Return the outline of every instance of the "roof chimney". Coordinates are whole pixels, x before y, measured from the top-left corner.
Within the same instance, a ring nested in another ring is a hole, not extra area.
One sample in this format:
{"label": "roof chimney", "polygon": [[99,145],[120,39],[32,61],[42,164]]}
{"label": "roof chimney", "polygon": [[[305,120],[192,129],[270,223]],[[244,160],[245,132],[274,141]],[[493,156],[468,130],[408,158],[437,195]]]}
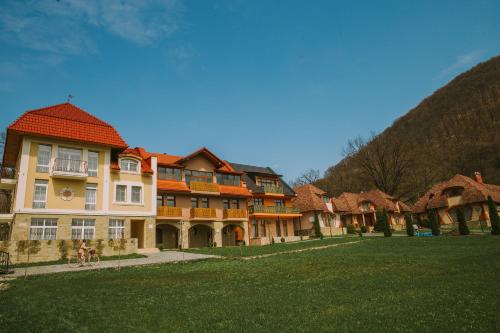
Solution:
{"label": "roof chimney", "polygon": [[483,181],[482,176],[480,172],[475,172],[475,178],[476,182],[483,184]]}

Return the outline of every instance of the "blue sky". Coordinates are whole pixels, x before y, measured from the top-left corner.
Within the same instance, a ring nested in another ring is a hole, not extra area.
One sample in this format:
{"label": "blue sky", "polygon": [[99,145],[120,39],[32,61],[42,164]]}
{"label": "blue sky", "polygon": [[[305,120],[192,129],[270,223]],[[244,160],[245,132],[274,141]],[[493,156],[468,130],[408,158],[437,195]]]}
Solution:
{"label": "blue sky", "polygon": [[236,162],[271,166],[291,180],[309,167],[323,171],[340,160],[342,148],[349,138],[382,130],[456,75],[476,64],[500,53],[500,2],[491,0],[461,1],[272,1],[268,0],[200,1],[162,0],[128,1],[0,1],[0,94],[1,108],[0,127],[5,129],[22,111],[64,102],[68,94],[74,95],[74,103],[115,126],[131,146],[144,146],[147,150],[183,155],[205,145],[222,158]]}

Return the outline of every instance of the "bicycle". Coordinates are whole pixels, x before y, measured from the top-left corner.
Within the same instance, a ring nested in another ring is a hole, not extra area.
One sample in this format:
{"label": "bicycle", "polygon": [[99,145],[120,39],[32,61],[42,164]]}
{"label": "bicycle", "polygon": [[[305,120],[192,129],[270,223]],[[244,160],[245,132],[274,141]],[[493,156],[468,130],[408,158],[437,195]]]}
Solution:
{"label": "bicycle", "polygon": [[76,256],[72,256],[68,257],[68,266],[72,268],[74,268],[86,266],[96,266],[100,263],[100,259],[98,255],[94,249],[90,249],[90,250],[85,251],[83,258],[82,258],[77,254]]}

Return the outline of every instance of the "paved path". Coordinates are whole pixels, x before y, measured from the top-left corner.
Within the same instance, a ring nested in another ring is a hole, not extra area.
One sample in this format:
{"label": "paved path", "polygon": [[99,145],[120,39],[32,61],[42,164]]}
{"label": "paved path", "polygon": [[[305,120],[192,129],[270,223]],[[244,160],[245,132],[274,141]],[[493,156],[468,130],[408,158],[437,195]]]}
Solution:
{"label": "paved path", "polygon": [[[129,259],[121,260],[120,267],[136,266],[157,264],[187,261],[197,260],[211,258],[218,258],[218,256],[202,254],[173,251],[164,251],[159,253],[147,254],[147,257],[143,258]],[[28,267],[27,271],[27,275],[37,275],[67,272],[73,272],[98,269],[117,268],[118,266],[118,260],[111,260],[107,261],[101,261],[97,267],[88,266],[73,268],[70,267],[66,264]],[[9,274],[4,277],[8,278],[14,278],[24,276],[25,272],[25,268],[15,268],[13,274]]]}

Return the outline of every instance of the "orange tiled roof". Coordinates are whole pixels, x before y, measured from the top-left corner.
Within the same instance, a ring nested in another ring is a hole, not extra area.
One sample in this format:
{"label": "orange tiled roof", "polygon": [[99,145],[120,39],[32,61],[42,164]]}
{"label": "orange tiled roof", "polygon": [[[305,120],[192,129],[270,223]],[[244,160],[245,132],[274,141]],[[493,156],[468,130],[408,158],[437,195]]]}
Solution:
{"label": "orange tiled roof", "polygon": [[[128,148],[123,151],[119,154],[120,157],[127,156],[134,156],[140,159],[141,161],[141,172],[144,173],[151,173],[152,175],[153,171],[151,165],[151,156],[141,147],[137,147],[135,148]],[[116,163],[112,163],[111,168],[116,170],[120,169],[118,164]]]}
{"label": "orange tiled roof", "polygon": [[359,214],[363,213],[360,208],[360,204],[365,201],[369,201],[378,208],[385,208],[389,212],[393,212],[398,210],[398,205],[401,212],[410,211],[410,209],[407,205],[382,191],[375,189],[367,192],[355,193],[344,192],[337,198],[333,198],[332,202],[334,206],[334,210],[349,214]]}
{"label": "orange tiled roof", "polygon": [[170,180],[157,180],[157,189],[160,190],[170,191],[183,192],[190,192],[190,190],[186,183],[182,181]]}
{"label": "orange tiled roof", "polygon": [[118,148],[126,148],[127,144],[112,126],[70,103],[65,103],[26,112],[8,127],[8,130],[22,134],[27,134],[64,139],[74,141],[103,145]]}
{"label": "orange tiled roof", "polygon": [[220,193],[222,195],[227,195],[246,196],[251,196],[251,195],[250,191],[246,188],[245,187],[231,186],[223,185],[219,185]]}
{"label": "orange tiled roof", "polygon": [[306,184],[301,186],[294,188],[294,190],[297,195],[296,197],[292,198],[293,205],[300,209],[301,212],[314,211],[329,211],[327,206],[323,200],[323,196],[326,195],[326,192],[310,184]]}
{"label": "orange tiled roof", "polygon": [[447,181],[442,182],[435,185],[423,196],[416,202],[413,208],[413,213],[423,213],[430,209],[448,207],[447,194],[443,191],[449,188],[458,187],[463,188],[462,197],[462,203],[465,204],[481,202],[485,202],[490,195],[495,202],[500,202],[500,186],[490,184],[486,184],[478,182],[469,177],[458,174]]}

